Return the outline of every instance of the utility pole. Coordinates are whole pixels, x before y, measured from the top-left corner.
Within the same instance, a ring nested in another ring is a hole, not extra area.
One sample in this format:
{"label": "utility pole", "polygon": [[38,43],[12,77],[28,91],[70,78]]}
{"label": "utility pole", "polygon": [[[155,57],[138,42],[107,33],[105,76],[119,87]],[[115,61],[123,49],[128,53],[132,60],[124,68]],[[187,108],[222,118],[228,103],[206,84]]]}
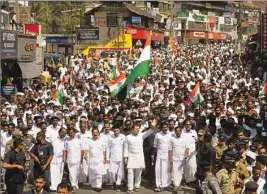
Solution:
{"label": "utility pole", "polygon": [[238,43],[237,48],[238,54],[240,54],[241,50],[242,33],[241,30],[242,26],[242,22],[241,7],[241,1],[239,1],[239,2],[238,6],[239,4],[238,11],[239,9],[238,20],[238,40],[237,45]]}
{"label": "utility pole", "polygon": [[173,0],[171,2],[171,20],[170,24],[171,22],[170,29],[170,36],[174,35],[173,34],[173,17],[174,5]]}

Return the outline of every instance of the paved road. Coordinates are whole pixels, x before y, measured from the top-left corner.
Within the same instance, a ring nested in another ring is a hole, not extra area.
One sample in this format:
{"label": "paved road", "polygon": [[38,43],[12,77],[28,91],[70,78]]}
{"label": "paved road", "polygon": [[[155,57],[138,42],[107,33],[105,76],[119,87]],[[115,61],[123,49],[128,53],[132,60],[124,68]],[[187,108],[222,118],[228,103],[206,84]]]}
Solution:
{"label": "paved road", "polygon": [[[97,194],[97,192],[90,190],[92,189],[88,186],[90,185],[83,185],[77,193],[78,194]],[[146,187],[143,186],[139,189],[141,190],[137,193],[133,192],[136,194],[153,194],[155,193],[154,190],[156,188],[152,187]],[[108,185],[106,186],[105,186],[103,191],[100,193],[107,194],[115,194],[126,193],[126,190],[120,191],[122,192],[117,192],[112,190],[112,186]],[[194,189],[187,187],[182,187],[182,190],[177,193],[180,194],[196,194],[195,189]],[[169,190],[159,193],[162,194],[171,194],[172,192],[172,188],[167,189]]]}

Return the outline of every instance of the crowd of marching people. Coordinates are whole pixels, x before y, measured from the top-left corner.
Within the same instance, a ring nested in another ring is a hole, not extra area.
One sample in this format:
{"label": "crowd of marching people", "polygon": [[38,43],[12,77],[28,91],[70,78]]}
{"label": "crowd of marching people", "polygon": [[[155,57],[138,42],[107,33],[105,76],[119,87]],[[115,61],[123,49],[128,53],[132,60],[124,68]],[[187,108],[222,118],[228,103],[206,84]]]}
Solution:
{"label": "crowd of marching people", "polygon": [[44,191],[56,191],[63,181],[69,182],[72,192],[77,192],[80,185],[89,182],[93,191],[100,192],[108,184],[112,184],[115,191],[139,192],[141,180],[145,179],[150,185],[155,186],[155,192],[161,192],[173,186],[173,192],[178,193],[184,185],[196,189],[196,193],[213,194],[237,194],[244,193],[267,194],[266,177],[267,114],[267,85],[263,85],[261,73],[252,78],[245,65],[241,63],[235,52],[235,45],[231,43],[215,43],[184,46],[176,44],[175,48],[165,47],[151,49],[150,74],[136,79],[128,92],[126,99],[122,100],[112,96],[107,82],[116,78],[118,65],[121,72],[130,73],[139,58],[142,49],[134,49],[130,57],[126,55],[112,55],[105,59],[101,58],[71,56],[55,73],[50,82],[35,81],[31,84],[24,83],[24,91],[5,99],[1,97],[1,144],[2,176],[8,194],[22,194],[26,184],[32,184],[32,179],[44,181]]}

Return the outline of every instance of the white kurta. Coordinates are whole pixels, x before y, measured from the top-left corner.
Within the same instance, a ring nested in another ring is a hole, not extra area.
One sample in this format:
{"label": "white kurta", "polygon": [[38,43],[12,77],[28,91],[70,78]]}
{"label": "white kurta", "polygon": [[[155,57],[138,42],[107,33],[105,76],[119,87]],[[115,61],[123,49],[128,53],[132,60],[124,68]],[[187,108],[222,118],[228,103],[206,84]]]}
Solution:
{"label": "white kurta", "polygon": [[130,169],[145,168],[144,156],[143,149],[143,143],[144,139],[153,133],[153,130],[149,130],[143,133],[140,133],[135,136],[132,134],[128,135],[126,138],[124,146],[124,157],[128,157],[128,159],[127,168]]}
{"label": "white kurta", "polygon": [[4,155],[7,142],[12,139],[12,138],[11,134],[10,136],[8,132],[1,132],[1,157],[4,158]]}
{"label": "white kurta", "polygon": [[58,135],[58,137],[51,139],[52,140],[51,142],[52,146],[53,144],[54,156],[51,162],[50,168],[51,168],[50,172],[51,176],[51,190],[55,190],[57,189],[57,185],[62,182],[64,164],[63,163],[63,154],[65,142],[65,138],[61,139]]}

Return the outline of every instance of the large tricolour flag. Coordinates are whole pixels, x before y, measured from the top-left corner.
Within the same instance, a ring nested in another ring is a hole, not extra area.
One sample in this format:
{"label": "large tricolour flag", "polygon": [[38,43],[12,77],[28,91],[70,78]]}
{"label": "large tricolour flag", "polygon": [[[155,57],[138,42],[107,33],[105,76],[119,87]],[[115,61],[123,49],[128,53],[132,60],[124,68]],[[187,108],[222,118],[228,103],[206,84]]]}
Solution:
{"label": "large tricolour flag", "polygon": [[126,79],[126,74],[124,73],[122,73],[118,76],[120,77],[115,78],[115,79],[108,82],[107,83],[106,85],[108,86],[112,96],[116,96],[119,91],[120,87],[125,83]]}
{"label": "large tricolour flag", "polygon": [[144,49],[142,52],[140,57],[136,65],[129,75],[128,75],[126,80],[122,87],[119,90],[120,93],[118,97],[120,99],[125,99],[127,94],[127,91],[129,91],[129,89],[127,89],[127,86],[131,86],[133,82],[134,82],[136,78],[147,75],[150,73],[150,64],[151,56],[150,58],[151,42],[151,31],[150,33],[147,40],[146,41]]}
{"label": "large tricolour flag", "polygon": [[201,96],[200,89],[200,84],[198,81],[196,85],[194,88],[191,93],[190,100],[195,104],[199,104],[203,101],[204,101],[203,97]]}

